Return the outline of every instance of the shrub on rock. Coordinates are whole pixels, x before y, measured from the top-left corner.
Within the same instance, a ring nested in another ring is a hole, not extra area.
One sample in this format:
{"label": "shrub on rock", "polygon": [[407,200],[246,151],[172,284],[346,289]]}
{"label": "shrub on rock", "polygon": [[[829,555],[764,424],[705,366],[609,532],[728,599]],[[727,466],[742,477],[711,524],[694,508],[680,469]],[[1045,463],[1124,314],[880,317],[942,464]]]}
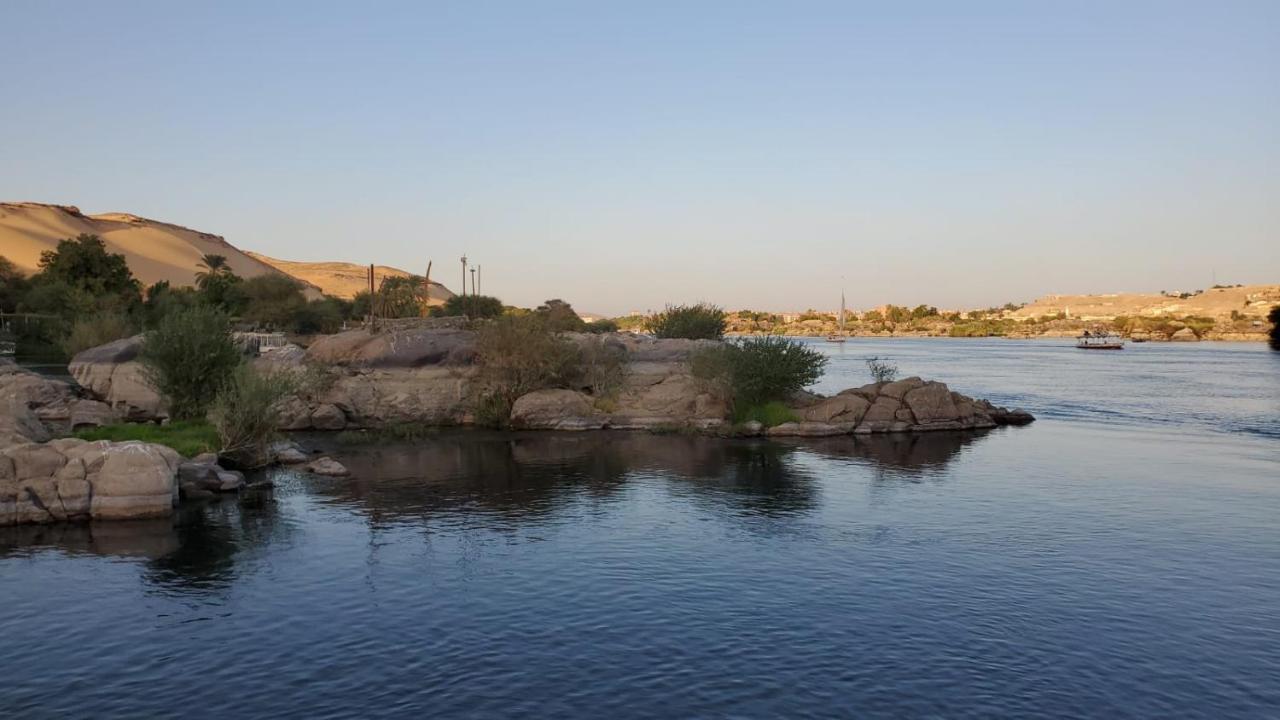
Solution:
{"label": "shrub on rock", "polygon": [[733,400],[736,414],[743,415],[751,408],[775,401],[785,400],[796,392],[812,384],[821,377],[827,362],[826,356],[800,342],[776,336],[766,336],[746,339],[698,351],[690,359],[691,370],[696,377],[719,385],[728,391]]}
{"label": "shrub on rock", "polygon": [[217,390],[225,384],[242,360],[241,352],[232,341],[229,317],[219,309],[204,305],[196,305],[163,318],[154,329],[148,333],[139,358],[143,365],[146,378],[153,388],[167,400],[171,417],[179,420],[203,417],[214,399]]}
{"label": "shrub on rock", "polygon": [[719,339],[723,337],[726,326],[726,316],[724,310],[717,306],[705,303],[699,303],[692,305],[667,306],[665,310],[648,318],[645,327],[658,338],[711,339]]}

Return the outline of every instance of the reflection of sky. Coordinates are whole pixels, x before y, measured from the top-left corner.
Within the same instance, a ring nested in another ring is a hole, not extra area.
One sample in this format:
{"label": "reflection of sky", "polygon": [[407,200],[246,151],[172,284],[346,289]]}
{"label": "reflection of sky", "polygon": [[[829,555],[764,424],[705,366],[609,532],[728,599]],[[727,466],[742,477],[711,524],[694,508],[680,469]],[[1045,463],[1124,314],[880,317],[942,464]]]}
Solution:
{"label": "reflection of sky", "polygon": [[[383,699],[437,716],[476,713],[476,709],[617,708],[656,696],[691,715],[705,702],[749,714],[764,698],[838,694],[845,708],[850,701],[969,707],[974,699],[953,689],[974,672],[1005,688],[988,696],[1029,711],[1041,694],[1029,676],[1118,714],[1140,701],[1199,708],[1210,696],[1218,716],[1249,716],[1244,698],[1266,698],[1280,569],[1272,525],[1280,506],[1271,441],[1228,435],[1197,444],[1190,435],[1050,420],[988,434],[922,466],[882,464],[837,442],[773,444],[768,452],[709,455],[688,466],[662,448],[698,449],[680,437],[649,437],[627,449],[641,468],[621,473],[611,493],[592,492],[595,481],[569,458],[558,472],[566,482],[536,485],[528,509],[475,494],[510,492],[510,484],[458,478],[444,503],[428,482],[415,512],[394,514],[368,505],[415,492],[409,483],[388,495],[350,491],[355,481],[282,477],[277,501],[233,510],[210,508],[206,543],[224,538],[236,551],[215,557],[218,583],[210,587],[205,566],[162,558],[112,558],[47,550],[0,555],[1,589],[5,601],[0,658],[10,673],[8,708],[39,705],[55,715],[87,701],[80,688],[92,688],[96,715],[156,714],[183,702],[211,713],[237,708],[267,715],[379,707]],[[766,458],[780,474],[744,475],[742,463]]]}

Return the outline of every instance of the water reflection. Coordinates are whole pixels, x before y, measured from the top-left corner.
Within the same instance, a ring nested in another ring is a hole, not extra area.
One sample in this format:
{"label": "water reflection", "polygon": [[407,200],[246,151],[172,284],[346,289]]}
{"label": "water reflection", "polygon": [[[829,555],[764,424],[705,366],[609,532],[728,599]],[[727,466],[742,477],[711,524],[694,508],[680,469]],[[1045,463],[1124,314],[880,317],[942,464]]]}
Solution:
{"label": "water reflection", "polygon": [[[572,504],[620,501],[630,482],[654,482],[678,498],[726,518],[790,518],[811,513],[821,500],[820,486],[827,469],[813,458],[869,465],[878,476],[911,477],[933,476],[984,435],[980,433],[937,433],[913,436],[864,436],[776,441],[614,432],[508,434],[466,430],[441,433],[414,444],[323,447],[331,438],[314,436],[309,443],[338,457],[353,472],[350,478],[323,479],[284,470],[275,473],[281,496],[295,494],[365,517],[372,526],[409,523],[428,528],[436,518],[446,518],[455,527],[502,529],[572,514]],[[142,559],[144,579],[161,592],[220,592],[231,585],[247,563],[289,539],[301,518],[287,519],[272,491],[257,491],[235,498],[184,507],[172,520],[0,528],[0,557],[52,548],[61,552]]]}
{"label": "water reflection", "polygon": [[245,559],[284,539],[290,526],[283,522],[269,493],[254,491],[244,495],[183,507],[175,517],[151,520],[47,525],[27,525],[0,528],[0,557],[37,552],[48,549],[71,555],[87,555],[141,560],[145,579],[155,588],[180,592],[220,590],[235,582],[237,568]]}
{"label": "water reflection", "polygon": [[220,590],[229,587],[235,581],[237,569],[247,558],[257,556],[271,544],[285,541],[293,527],[283,520],[269,491],[250,491],[242,496],[183,508],[171,524],[171,533],[177,543],[173,550],[156,556],[146,565],[145,578],[159,588],[183,592]]}
{"label": "water reflection", "polygon": [[945,431],[917,434],[888,434],[856,436],[851,443],[849,438],[816,438],[803,441],[804,447],[825,457],[853,460],[873,468],[881,475],[916,479],[937,474],[964,452],[967,447],[984,439],[992,432],[1003,432],[1003,430]]}
{"label": "water reflection", "polygon": [[574,434],[552,433],[499,434],[476,431],[444,432],[420,443],[352,448],[326,448],[352,470],[353,478],[319,483],[312,489],[317,495],[366,515],[375,523],[411,520],[465,508],[477,518],[497,515],[509,520],[535,519],[581,499],[607,499],[617,494],[637,474],[660,477],[682,495],[727,506],[725,510],[790,515],[812,509],[818,501],[816,472],[805,456],[855,461],[898,475],[914,476],[937,473],[971,444],[981,440],[985,433],[945,432],[911,436],[844,436],[839,438],[771,440],[730,440],[691,436],[601,432]]}

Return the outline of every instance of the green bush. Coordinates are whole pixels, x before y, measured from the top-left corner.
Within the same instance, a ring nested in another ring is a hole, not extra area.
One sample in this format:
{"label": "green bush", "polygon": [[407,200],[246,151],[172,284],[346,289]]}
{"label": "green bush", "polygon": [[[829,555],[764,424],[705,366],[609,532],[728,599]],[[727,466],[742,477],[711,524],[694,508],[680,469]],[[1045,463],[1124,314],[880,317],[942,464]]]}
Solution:
{"label": "green bush", "polygon": [[1009,331],[1015,329],[1017,325],[1016,321],[1001,319],[997,320],[981,319],[955,324],[949,331],[950,337],[998,337],[1007,335]]}
{"label": "green bush", "polygon": [[29,283],[23,274],[14,263],[4,256],[0,256],[0,312],[15,312],[20,301],[25,295],[29,287]]}
{"label": "green bush", "polygon": [[281,402],[299,389],[298,379],[289,370],[269,370],[256,368],[248,363],[242,363],[235,368],[219,391],[209,411],[209,419],[217,434],[220,444],[220,456],[243,468],[259,467],[270,461],[269,445],[278,435]]}
{"label": "green bush", "polygon": [[217,452],[219,445],[219,437],[213,426],[203,420],[190,420],[186,421],[174,421],[164,425],[149,423],[125,423],[82,429],[75,432],[75,437],[91,441],[106,440],[114,442],[139,441],[163,445],[171,448],[185,457],[189,457],[208,452]]}
{"label": "green bush", "polygon": [[541,319],[535,315],[519,317],[501,317],[485,325],[478,331],[476,340],[477,388],[475,411],[477,422],[482,425],[503,426],[509,421],[511,407],[520,396],[536,390],[569,386],[580,373],[581,353],[572,342],[549,331]]}
{"label": "green bush", "polygon": [[735,408],[748,408],[786,399],[797,391],[815,382],[821,377],[828,360],[826,356],[800,342],[777,336],[764,336],[745,339],[694,353],[690,359],[691,371],[697,377],[720,383],[728,389]]}
{"label": "green bush", "polygon": [[335,298],[327,297],[322,299],[309,301],[303,305],[296,307],[290,320],[290,327],[293,332],[301,334],[333,333],[340,330],[349,304],[342,300]]}
{"label": "green bush", "polygon": [[624,379],[626,350],[621,346],[607,341],[600,337],[590,337],[579,345],[577,362],[578,370],[577,385],[588,389],[592,395],[598,398],[611,397],[621,388]]}
{"label": "green bush", "polygon": [[722,308],[704,303],[691,305],[667,306],[665,310],[648,318],[646,328],[658,338],[715,339],[722,339],[726,325],[726,315]]}
{"label": "green bush", "polygon": [[752,421],[758,422],[767,428],[774,427],[789,422],[797,422],[801,419],[789,408],[781,402],[773,401],[760,405],[747,407],[740,410],[735,408],[733,419],[735,423],[740,424]]}
{"label": "green bush", "polygon": [[67,336],[60,344],[68,357],[72,357],[82,351],[133,335],[136,330],[129,318],[117,312],[105,312],[78,319],[73,323]]}
{"label": "green bush", "polygon": [[494,318],[502,316],[505,311],[502,301],[495,297],[479,295],[475,296],[462,296],[456,295],[447,299],[444,304],[432,308],[432,314],[439,316],[464,316],[474,318]]}
{"label": "green bush", "polygon": [[897,377],[898,371],[898,367],[890,362],[888,358],[881,358],[876,356],[865,359],[865,362],[874,382],[891,382]]}
{"label": "green bush", "polygon": [[198,305],[172,314],[161,319],[153,331],[148,332],[139,359],[143,365],[146,378],[155,390],[167,400],[170,416],[177,420],[203,418],[216,393],[228,380],[242,360],[241,352],[232,341],[229,319],[225,313],[211,306]]}
{"label": "green bush", "polygon": [[586,323],[583,331],[596,334],[602,334],[618,332],[619,326],[615,320],[603,318],[590,323]]}
{"label": "green bush", "polygon": [[533,311],[542,317],[543,322],[550,331],[583,331],[587,325],[576,312],[569,303],[559,299],[552,299],[545,302]]}
{"label": "green bush", "polygon": [[291,327],[295,315],[307,305],[302,285],[292,278],[277,274],[264,274],[243,281],[238,284],[239,292],[244,297],[244,304],[241,316],[243,320],[250,322],[257,326],[277,330],[281,330]]}

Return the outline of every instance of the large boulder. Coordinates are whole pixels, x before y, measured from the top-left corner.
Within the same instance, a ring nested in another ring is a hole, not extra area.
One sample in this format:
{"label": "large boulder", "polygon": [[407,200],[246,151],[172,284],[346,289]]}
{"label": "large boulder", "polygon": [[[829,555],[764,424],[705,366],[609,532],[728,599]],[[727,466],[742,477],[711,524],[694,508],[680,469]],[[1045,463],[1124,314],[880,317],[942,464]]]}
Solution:
{"label": "large boulder", "polygon": [[865,398],[857,394],[840,394],[832,397],[823,399],[812,405],[800,409],[799,414],[802,420],[810,422],[835,423],[859,423],[872,404]]}
{"label": "large boulder", "polygon": [[310,427],[319,430],[343,430],[346,426],[346,416],[338,406],[330,403],[322,403],[311,411],[309,419]]}
{"label": "large boulder", "polygon": [[977,400],[952,391],[943,383],[912,377],[899,381],[878,383],[845,390],[833,397],[801,405],[794,409],[804,422],[785,424],[769,431],[771,435],[792,435],[815,436],[846,433],[892,433],[991,428],[1000,425],[1027,424],[1035,418],[1023,410],[998,407],[985,400]]}
{"label": "large boulder", "polygon": [[903,396],[903,402],[909,409],[915,423],[923,425],[946,422],[955,422],[959,420],[960,413],[949,389],[945,384],[938,382],[928,382],[921,386],[907,391]]}
{"label": "large boulder", "polygon": [[144,341],[143,335],[136,335],[83,351],[74,356],[69,364],[69,369],[78,384],[125,419],[139,421],[151,420],[168,417],[163,398],[148,384],[142,364],[136,360]]}
{"label": "large boulder", "polygon": [[684,371],[663,374],[655,383],[651,377],[633,377],[629,375],[616,401],[616,407],[611,414],[618,418],[662,418],[674,422],[682,422],[694,419],[724,418],[728,411],[727,403],[706,389],[702,383]]}
{"label": "large boulder", "polygon": [[412,327],[373,331],[363,328],[351,330],[320,338],[307,350],[306,359],[314,362],[363,368],[415,368],[437,365],[463,365],[471,363],[475,353],[475,334],[469,330],[425,327]]}
{"label": "large boulder", "polygon": [[181,457],[167,447],[137,442],[113,443],[105,441],[91,442],[68,438],[41,444],[24,444],[0,451],[0,526],[28,523],[42,523],[82,519],[131,519],[171,515],[177,491],[175,477]]}
{"label": "large boulder", "polygon": [[1200,339],[1190,327],[1183,327],[1170,335],[1168,340],[1178,342],[1195,342]]}
{"label": "large boulder", "polygon": [[0,363],[0,448],[31,442],[40,442],[49,439],[51,428],[58,430],[64,429],[76,399],[74,390],[68,383],[35,373],[20,367],[11,362]]}
{"label": "large boulder", "polygon": [[563,389],[549,389],[532,392],[518,398],[513,405],[510,420],[515,428],[575,430],[598,429],[604,427],[605,419],[595,413],[590,398],[581,392]]}
{"label": "large boulder", "polygon": [[30,409],[23,403],[0,397],[0,450],[14,446],[32,442],[42,442],[50,439],[50,433]]}

